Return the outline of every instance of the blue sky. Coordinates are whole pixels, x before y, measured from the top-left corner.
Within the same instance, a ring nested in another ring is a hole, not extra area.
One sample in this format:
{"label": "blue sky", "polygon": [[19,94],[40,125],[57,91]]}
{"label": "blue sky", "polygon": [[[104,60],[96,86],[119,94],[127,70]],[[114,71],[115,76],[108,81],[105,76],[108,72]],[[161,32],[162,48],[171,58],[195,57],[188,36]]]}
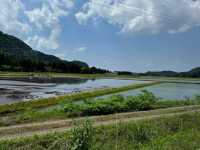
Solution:
{"label": "blue sky", "polygon": [[87,62],[92,66],[96,66],[113,70],[128,70],[136,72],[142,72],[150,70],[163,70],[186,71],[194,67],[200,66],[200,62],[199,58],[200,54],[200,44],[199,40],[200,34],[200,1],[193,2],[192,0],[127,0],[79,0],[75,1],[69,0],[28,0],[2,0],[0,8],[0,30],[10,34],[18,36],[35,49],[48,53],[53,54],[63,59],[72,60],[81,60]]}

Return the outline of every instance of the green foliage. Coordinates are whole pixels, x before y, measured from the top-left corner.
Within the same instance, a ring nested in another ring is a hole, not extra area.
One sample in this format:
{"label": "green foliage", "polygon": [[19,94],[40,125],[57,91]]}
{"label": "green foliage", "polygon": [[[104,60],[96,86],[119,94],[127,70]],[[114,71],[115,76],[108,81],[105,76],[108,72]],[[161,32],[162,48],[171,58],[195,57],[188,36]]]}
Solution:
{"label": "green foliage", "polygon": [[[167,118],[145,121],[137,123],[131,123],[123,124],[118,126],[119,130],[111,130],[115,127],[113,125],[110,129],[110,132],[107,128],[107,132],[103,134],[105,135],[103,136],[107,136],[108,139],[113,139],[108,142],[104,141],[104,146],[100,148],[104,149],[108,149],[108,146],[111,145],[117,140],[118,145],[118,149],[153,149],[158,148],[158,150],[163,149],[190,149],[190,147],[193,147],[193,142],[190,140],[192,139],[196,142],[195,146],[199,148],[200,146],[197,142],[198,140],[191,136],[185,136],[181,138],[180,137],[172,138],[172,137],[177,135],[181,133],[186,133],[192,135],[193,135],[192,130],[198,131],[198,133],[200,132],[199,127],[200,121],[197,114],[186,114],[188,115],[183,115],[180,117],[176,116],[171,118]],[[113,138],[113,132],[120,132],[117,139]],[[162,145],[159,145],[157,141],[162,141]],[[179,146],[179,140],[181,144],[182,142],[182,147]],[[180,141],[180,139],[184,140],[182,139],[187,138],[183,141]],[[187,131],[190,130],[190,133]],[[159,149],[158,145],[160,146],[160,148]],[[172,143],[177,143],[175,144]]]}
{"label": "green foliage", "polygon": [[154,109],[161,108],[166,108],[170,107],[183,106],[196,105],[200,105],[200,96],[196,95],[196,96],[191,97],[193,98],[188,98],[181,100],[164,100],[158,101],[154,104],[153,108],[154,106]]}
{"label": "green foliage", "polygon": [[172,149],[176,150],[189,149],[199,149],[200,147],[199,140],[200,136],[200,113],[192,113],[190,114],[185,114],[178,116],[169,117],[153,119],[149,120],[150,119],[137,122],[133,121],[110,125],[97,127],[92,128],[91,123],[87,121],[68,132],[43,135],[17,139],[0,141],[0,149],[4,150],[15,149],[19,150],[30,149],[37,150],[41,149],[46,150],[111,150],[117,149],[124,150],[131,150],[135,149],[142,150],[147,150],[152,149],[159,150],[163,149],[164,150]]}
{"label": "green foliage", "polygon": [[90,144],[92,144],[93,136],[93,129],[92,125],[90,121],[86,120],[83,124],[79,125],[78,125],[74,128],[72,129],[70,138],[69,139],[69,149],[72,150],[88,150],[90,149],[92,145]]}
{"label": "green foliage", "polygon": [[131,110],[140,110],[138,111],[144,110],[148,110],[152,109],[152,105],[156,103],[158,99],[154,94],[145,90],[144,91],[143,89],[142,94],[139,95],[134,97],[132,96],[127,97],[127,105],[130,111]]}
{"label": "green foliage", "polygon": [[16,124],[41,121],[46,121],[52,119],[66,119],[67,117],[86,116],[96,115],[111,114],[121,112],[126,112],[157,109],[184,106],[195,105],[199,105],[200,103],[200,96],[194,96],[194,97],[190,99],[180,100],[157,100],[157,98],[152,95],[152,93],[147,92],[146,94],[145,90],[141,95],[134,97],[136,96],[123,97],[119,95],[117,95],[103,99],[95,100],[97,99],[87,99],[81,102],[76,102],[75,104],[71,102],[66,103],[66,102],[60,104],[54,107],[47,108],[43,110],[43,109],[40,110],[28,108],[25,110],[16,114],[10,115],[4,119],[0,118],[0,126],[16,125]]}
{"label": "green foliage", "polygon": [[134,73],[126,71],[117,71],[117,73],[116,71],[117,75],[134,75]]}
{"label": "green foliage", "polygon": [[120,95],[115,95],[105,99],[101,99],[84,101],[84,102],[80,104],[70,103],[65,104],[64,109],[65,112],[69,114],[69,116],[75,116],[82,115],[80,116],[99,115],[103,115],[121,112],[134,111],[140,111],[152,109],[152,105],[157,102],[157,98],[153,95],[153,93],[146,91],[142,91],[141,95],[135,96],[124,97]]}
{"label": "green foliage", "polygon": [[36,150],[88,150],[90,149],[92,145],[91,146],[94,136],[94,128],[92,127],[92,123],[88,119],[80,124],[75,124],[75,127],[68,132],[59,134],[57,133],[40,136],[36,135],[29,138],[21,138],[13,140],[10,140],[0,141],[0,150],[14,150],[12,149],[21,150],[29,150],[27,149]]}

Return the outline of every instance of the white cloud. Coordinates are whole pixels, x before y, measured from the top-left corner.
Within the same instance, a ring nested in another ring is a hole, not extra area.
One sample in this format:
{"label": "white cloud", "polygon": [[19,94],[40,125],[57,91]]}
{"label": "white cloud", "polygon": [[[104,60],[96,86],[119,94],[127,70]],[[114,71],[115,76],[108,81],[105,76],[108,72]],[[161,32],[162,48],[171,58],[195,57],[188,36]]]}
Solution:
{"label": "white cloud", "polygon": [[26,40],[29,44],[34,45],[36,45],[36,48],[39,49],[57,49],[59,46],[58,40],[61,30],[62,30],[60,26],[60,18],[68,15],[69,11],[69,9],[73,7],[73,3],[72,0],[50,0],[52,1],[47,0],[43,0],[40,8],[33,8],[35,9],[25,11],[25,13],[28,17],[30,22],[33,23],[38,30],[47,30],[47,27],[50,31],[51,30],[48,37],[41,37],[37,35],[30,37]]}
{"label": "white cloud", "polygon": [[86,24],[88,20],[96,18],[101,18],[105,20],[109,23],[113,25],[117,25],[121,30],[121,32],[126,33],[131,33],[133,34],[139,32],[151,33],[164,32],[175,33],[180,32],[184,32],[193,27],[200,26],[200,1],[186,0],[89,0],[89,2],[85,3],[80,12],[76,14],[77,21],[81,24]]}
{"label": "white cloud", "polygon": [[49,37],[47,37],[47,38],[36,35],[32,37],[28,37],[26,41],[26,43],[29,43],[31,45],[36,45],[34,46],[36,49],[49,50],[53,50],[59,48],[58,39],[59,36],[61,31],[60,30],[59,26],[58,28],[54,28],[51,32]]}
{"label": "white cloud", "polygon": [[40,8],[33,8],[35,9],[25,11],[25,15],[26,13],[28,17],[31,23],[32,23],[37,27],[41,29],[42,29],[45,27],[50,27],[50,28],[56,24],[60,23],[59,22],[60,17],[62,17],[68,15],[68,11],[73,5],[72,1],[70,0],[52,0],[50,1],[44,0],[42,3]]}
{"label": "white cloud", "polygon": [[25,34],[29,32],[30,32],[31,28],[28,24],[24,22],[19,20],[19,18],[20,12],[24,10],[24,7],[23,2],[22,4],[20,0],[1,0],[0,5],[0,30],[1,30],[8,33],[13,34],[13,33],[19,36],[23,35],[21,34]]}
{"label": "white cloud", "polygon": [[[67,16],[70,10],[73,6],[73,0],[39,0],[35,1],[31,0],[27,3],[21,0],[1,0],[0,7],[0,30],[7,33],[20,37],[34,48],[36,49],[45,51],[46,50],[51,49],[51,50],[59,48],[59,39],[61,31],[62,31],[60,19]],[[30,5],[33,4],[33,6]]]}

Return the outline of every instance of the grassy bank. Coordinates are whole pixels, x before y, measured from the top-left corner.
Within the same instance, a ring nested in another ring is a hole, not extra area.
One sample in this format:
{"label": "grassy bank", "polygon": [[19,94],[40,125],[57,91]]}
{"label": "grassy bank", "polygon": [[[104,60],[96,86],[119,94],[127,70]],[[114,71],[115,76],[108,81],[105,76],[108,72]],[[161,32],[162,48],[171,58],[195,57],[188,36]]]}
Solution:
{"label": "grassy bank", "polygon": [[93,99],[86,100],[84,101],[80,104],[73,103],[69,103],[63,104],[63,111],[69,116],[77,117],[78,116],[83,116],[100,115],[104,115],[116,113],[134,111],[142,111],[149,110],[153,109],[153,105],[157,102],[157,99],[153,93],[146,91],[142,91],[142,93],[137,96],[132,96],[124,97],[120,95],[116,95],[108,97],[108,98],[92,100]]}
{"label": "grassy bank", "polygon": [[160,82],[151,82],[153,83],[135,84],[126,86],[115,88],[107,88],[95,90],[90,91],[86,91],[78,93],[70,94],[63,96],[55,97],[44,99],[34,100],[21,102],[9,104],[4,105],[0,105],[0,114],[10,113],[13,112],[20,111],[28,109],[38,108],[45,107],[58,104],[65,101],[74,101],[82,99],[92,98],[93,97],[105,95],[114,93],[126,91],[140,88],[154,85],[162,83]]}
{"label": "grassy bank", "polygon": [[[135,122],[136,121],[131,121],[127,123],[121,123],[110,125],[98,127],[92,127],[86,124],[83,126],[79,126],[72,130],[65,133],[57,133],[32,137],[16,139],[12,140],[0,141],[0,149],[16,149],[21,150],[25,149],[40,150],[52,150],[54,149],[63,150],[68,148],[70,150],[74,149],[77,150],[76,146],[82,146],[81,148],[85,147],[92,150],[111,150],[117,149],[126,150],[139,149],[143,150],[148,149],[174,149],[178,150],[187,149],[194,150],[200,148],[199,140],[200,136],[200,113],[191,113],[177,116],[160,118]],[[73,142],[75,144],[69,144]]]}
{"label": "grassy bank", "polygon": [[125,112],[144,111],[157,109],[175,107],[180,106],[199,105],[200,103],[200,96],[195,96],[192,98],[187,99],[183,100],[160,100],[152,93],[144,90],[137,96],[130,96],[124,97],[120,95],[114,95],[107,98],[101,99],[94,99],[96,100],[91,99],[83,101],[81,104],[77,103],[71,103],[69,102],[65,104],[63,104],[62,108],[65,113],[69,116],[75,117],[82,116],[83,116],[104,115],[118,113]]}
{"label": "grassy bank", "polygon": [[162,80],[169,81],[200,81],[200,78],[196,78],[182,77],[162,77],[146,76],[142,76],[124,75],[118,75],[110,73],[104,74],[79,74],[61,73],[43,72],[1,72],[0,70],[0,77],[9,77],[13,78],[18,77],[69,77],[86,78],[92,78],[90,79],[97,78],[109,78],[126,79],[146,80],[155,81],[164,81]]}
{"label": "grassy bank", "polygon": [[136,96],[131,96],[125,97],[118,95],[116,95],[102,99],[92,99],[84,100],[80,102],[76,103],[70,102],[64,102],[58,105],[57,107],[49,109],[44,110],[40,110],[28,109],[26,111],[15,114],[5,117],[1,117],[0,120],[0,126],[7,126],[26,123],[37,122],[43,121],[56,120],[70,118],[89,116],[104,115],[105,115],[124,112],[135,112],[140,111],[153,110],[165,108],[169,108],[185,106],[194,105],[200,105],[200,96],[196,96],[192,98],[183,100],[160,100],[151,93],[147,91],[143,91],[140,95]]}
{"label": "grassy bank", "polygon": [[69,77],[86,78],[93,78],[91,79],[96,78],[123,78],[121,79],[126,78],[124,79],[128,78],[129,79],[134,78],[137,76],[125,75],[118,75],[110,73],[104,74],[78,74],[64,73],[60,73],[44,72],[0,72],[0,77],[12,77],[10,78],[19,77]]}

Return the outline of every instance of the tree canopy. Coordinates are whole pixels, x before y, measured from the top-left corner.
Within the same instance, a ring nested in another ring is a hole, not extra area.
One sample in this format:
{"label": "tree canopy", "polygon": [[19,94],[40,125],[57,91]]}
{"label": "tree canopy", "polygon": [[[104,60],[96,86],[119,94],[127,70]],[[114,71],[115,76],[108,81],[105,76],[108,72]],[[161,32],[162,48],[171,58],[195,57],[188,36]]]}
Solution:
{"label": "tree canopy", "polygon": [[36,72],[55,72],[76,73],[104,73],[108,72],[106,70],[98,69],[94,67],[90,68],[88,64],[84,62],[78,61],[70,61],[62,60],[59,58],[52,55],[48,55],[38,51],[32,49],[31,47],[21,40],[13,36],[4,33],[0,31],[0,70],[3,71],[15,71]]}

